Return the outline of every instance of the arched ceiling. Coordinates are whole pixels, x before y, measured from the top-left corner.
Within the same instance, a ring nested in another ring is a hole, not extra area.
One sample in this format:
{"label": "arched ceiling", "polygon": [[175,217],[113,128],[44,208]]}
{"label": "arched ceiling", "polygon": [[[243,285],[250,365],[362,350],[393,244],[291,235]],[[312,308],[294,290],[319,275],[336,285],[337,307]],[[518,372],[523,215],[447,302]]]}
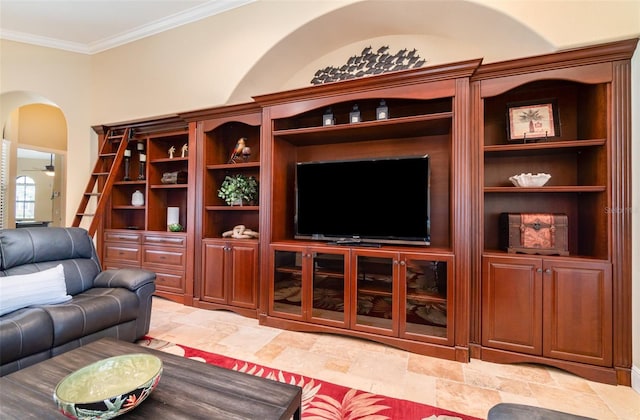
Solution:
{"label": "arched ceiling", "polygon": [[250,69],[229,98],[228,103],[244,102],[256,95],[307,86],[316,70],[330,65],[337,66],[345,63],[348,57],[359,54],[364,47],[371,45],[375,48],[388,44],[391,51],[416,48],[421,57],[427,59],[427,66],[468,59],[483,58],[484,63],[551,52],[555,49],[550,43],[523,23],[496,10],[474,2],[438,0],[428,1],[404,1],[382,0],[377,1],[366,1],[350,4],[321,16],[295,30],[275,45]]}

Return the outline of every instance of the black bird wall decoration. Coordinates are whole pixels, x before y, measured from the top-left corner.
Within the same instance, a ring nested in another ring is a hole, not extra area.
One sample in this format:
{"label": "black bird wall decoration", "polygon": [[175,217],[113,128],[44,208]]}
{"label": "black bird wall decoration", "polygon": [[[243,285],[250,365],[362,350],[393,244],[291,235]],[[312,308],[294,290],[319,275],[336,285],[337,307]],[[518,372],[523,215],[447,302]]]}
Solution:
{"label": "black bird wall decoration", "polygon": [[394,71],[404,70],[422,67],[427,61],[420,58],[416,49],[409,50],[405,48],[400,50],[396,54],[389,53],[389,46],[383,46],[374,51],[372,47],[370,46],[363,49],[359,55],[349,57],[345,64],[337,67],[329,66],[316,71],[310,83],[316,85],[332,82],[357,78]]}

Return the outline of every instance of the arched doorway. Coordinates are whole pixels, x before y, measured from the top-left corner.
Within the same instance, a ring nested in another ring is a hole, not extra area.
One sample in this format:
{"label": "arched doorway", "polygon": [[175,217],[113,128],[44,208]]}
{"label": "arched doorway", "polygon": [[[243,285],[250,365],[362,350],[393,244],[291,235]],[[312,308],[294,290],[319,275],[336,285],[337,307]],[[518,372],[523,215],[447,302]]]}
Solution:
{"label": "arched doorway", "polygon": [[[2,140],[0,178],[0,228],[10,228],[18,226],[40,225],[63,226],[65,222],[66,169],[65,164],[67,148],[67,126],[66,119],[61,109],[47,99],[28,92],[12,92],[1,95],[0,99],[3,103],[2,126]],[[24,188],[18,191],[16,179],[26,177],[33,182],[29,196],[25,197]],[[19,197],[23,204],[27,197],[33,207],[33,211],[16,213],[16,201]],[[21,197],[16,196],[20,191]]]}

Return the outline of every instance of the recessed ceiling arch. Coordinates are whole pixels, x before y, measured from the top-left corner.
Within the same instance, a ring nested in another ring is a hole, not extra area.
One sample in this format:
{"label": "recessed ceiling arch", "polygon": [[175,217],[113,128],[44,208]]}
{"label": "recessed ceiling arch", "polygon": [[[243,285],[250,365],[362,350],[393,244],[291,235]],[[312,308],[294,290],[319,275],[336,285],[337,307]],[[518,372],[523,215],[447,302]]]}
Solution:
{"label": "recessed ceiling arch", "polygon": [[422,57],[427,59],[426,65],[434,65],[452,61],[481,58],[486,62],[490,62],[551,52],[555,49],[552,44],[525,24],[495,9],[470,1],[401,1],[378,0],[353,3],[323,15],[305,24],[289,34],[266,52],[246,74],[229,97],[227,104],[249,101],[252,96],[308,86],[315,70],[331,65],[342,65],[349,56],[360,53],[363,47],[373,44],[374,47],[396,43],[391,49],[416,48]]}

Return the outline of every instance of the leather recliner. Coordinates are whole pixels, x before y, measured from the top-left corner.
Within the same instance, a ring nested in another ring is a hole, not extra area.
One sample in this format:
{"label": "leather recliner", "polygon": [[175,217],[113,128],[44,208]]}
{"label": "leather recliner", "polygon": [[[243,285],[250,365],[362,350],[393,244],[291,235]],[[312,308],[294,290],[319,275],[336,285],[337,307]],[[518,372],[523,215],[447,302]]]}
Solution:
{"label": "leather recliner", "polygon": [[92,239],[84,228],[74,228],[38,227],[0,230],[0,283],[5,276],[35,273],[63,264],[67,293],[72,296],[71,300],[60,304],[31,306],[10,312],[0,317],[0,377],[7,374],[104,337],[112,337],[122,340],[132,342],[144,336],[149,330],[153,294],[155,290],[155,272],[139,269],[102,270]]}

